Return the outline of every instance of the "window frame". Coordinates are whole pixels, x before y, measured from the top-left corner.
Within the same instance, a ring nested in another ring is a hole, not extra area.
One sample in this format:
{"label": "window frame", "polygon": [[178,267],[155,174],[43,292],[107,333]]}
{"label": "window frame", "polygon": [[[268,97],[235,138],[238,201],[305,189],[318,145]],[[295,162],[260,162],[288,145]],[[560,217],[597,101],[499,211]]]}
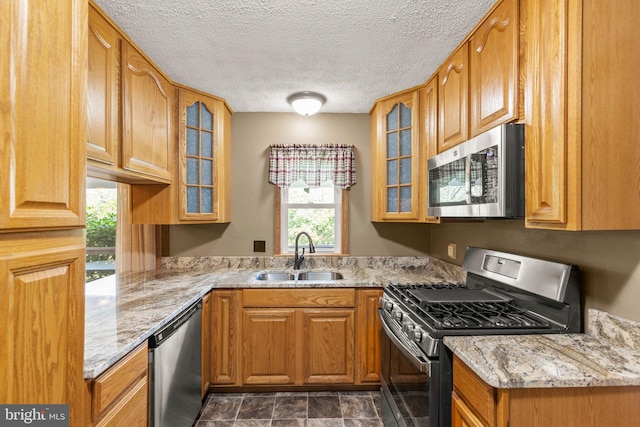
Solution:
{"label": "window frame", "polygon": [[[349,190],[341,189],[340,192],[341,196],[340,209],[340,222],[338,231],[340,234],[340,247],[333,252],[318,252],[310,255],[323,256],[348,256],[348,250],[349,206],[348,199]],[[283,239],[283,219],[282,204],[283,198],[282,189],[278,186],[274,186],[274,255],[294,255],[287,251],[283,251],[282,243]]]}

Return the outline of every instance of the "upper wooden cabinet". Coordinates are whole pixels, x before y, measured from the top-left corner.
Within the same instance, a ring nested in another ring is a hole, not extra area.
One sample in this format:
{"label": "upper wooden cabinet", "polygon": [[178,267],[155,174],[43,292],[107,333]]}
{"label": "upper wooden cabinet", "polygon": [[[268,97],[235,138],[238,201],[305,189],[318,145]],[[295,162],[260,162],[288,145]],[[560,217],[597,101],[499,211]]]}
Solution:
{"label": "upper wooden cabinet", "polygon": [[471,36],[469,43],[469,65],[470,121],[471,137],[488,130],[500,124],[510,122],[518,117],[518,98],[519,23],[518,0],[503,0],[483,21]]}
{"label": "upper wooden cabinet", "polygon": [[121,40],[122,118],[121,168],[149,176],[160,182],[171,183],[170,158],[171,145],[173,140],[173,127],[174,89],[170,81],[141,54],[125,40]]}
{"label": "upper wooden cabinet", "polygon": [[377,102],[371,114],[371,190],[371,217],[372,221],[419,221],[420,195],[419,174],[420,170],[419,123],[419,93],[416,88]]}
{"label": "upper wooden cabinet", "polygon": [[609,2],[602,0],[543,0],[534,7],[525,8],[526,30],[525,111],[526,227],[576,230],[640,229],[640,193],[637,189],[640,181],[637,118],[640,107],[640,81],[632,64],[640,62],[640,50],[636,47],[637,22],[637,3],[631,0]]}
{"label": "upper wooden cabinet", "polygon": [[77,142],[86,140],[86,114],[85,110],[87,62],[86,40],[87,8],[79,0],[69,1],[48,8],[38,1],[17,0],[0,2],[0,52],[0,127],[2,134],[0,153],[0,190],[2,197],[0,204],[0,232],[24,229],[38,229],[72,227],[83,227],[85,218],[84,196],[86,155],[85,144]]}
{"label": "upper wooden cabinet", "polygon": [[469,138],[468,115],[468,99],[469,95],[468,82],[469,77],[468,54],[468,44],[464,43],[445,61],[438,71],[437,75],[438,81],[438,114],[439,118],[438,135],[438,152],[444,151],[464,141]]}
{"label": "upper wooden cabinet", "polygon": [[231,181],[230,176],[231,152],[230,128],[231,112],[223,100],[181,86],[178,87],[179,99],[176,115],[179,119],[178,124],[178,141],[172,145],[171,158],[180,160],[172,162],[170,171],[175,178],[173,184],[167,187],[152,185],[137,185],[132,189],[133,201],[133,223],[164,224],[193,223],[216,223],[229,222],[231,218]]}
{"label": "upper wooden cabinet", "polygon": [[118,108],[119,98],[119,48],[120,38],[116,29],[98,11],[91,2],[89,6],[88,76],[87,111],[88,131],[87,158],[104,164],[118,166],[119,132]]}
{"label": "upper wooden cabinet", "polygon": [[432,77],[419,92],[420,100],[420,133],[419,137],[420,141],[420,154],[421,156],[419,177],[421,190],[420,206],[421,215],[424,222],[431,223],[440,223],[439,217],[431,217],[427,215],[428,199],[428,190],[429,180],[427,163],[428,159],[436,155],[438,148],[438,81],[437,77]]}

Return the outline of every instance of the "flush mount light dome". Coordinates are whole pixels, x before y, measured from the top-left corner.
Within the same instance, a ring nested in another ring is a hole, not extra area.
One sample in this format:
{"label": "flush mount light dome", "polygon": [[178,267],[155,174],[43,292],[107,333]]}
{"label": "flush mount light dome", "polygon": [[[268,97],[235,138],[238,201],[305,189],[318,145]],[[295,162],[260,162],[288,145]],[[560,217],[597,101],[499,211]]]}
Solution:
{"label": "flush mount light dome", "polygon": [[313,92],[305,91],[292,94],[287,99],[287,101],[298,114],[309,116],[317,113],[326,101],[326,99],[323,95]]}

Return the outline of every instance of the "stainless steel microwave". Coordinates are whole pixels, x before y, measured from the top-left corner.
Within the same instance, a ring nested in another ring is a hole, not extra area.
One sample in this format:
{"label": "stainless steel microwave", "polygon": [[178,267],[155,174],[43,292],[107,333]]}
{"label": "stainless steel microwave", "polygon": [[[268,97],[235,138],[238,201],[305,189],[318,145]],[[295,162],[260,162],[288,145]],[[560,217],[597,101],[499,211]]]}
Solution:
{"label": "stainless steel microwave", "polygon": [[524,124],[507,124],[496,127],[433,157],[428,160],[428,216],[471,218],[522,218],[524,214]]}

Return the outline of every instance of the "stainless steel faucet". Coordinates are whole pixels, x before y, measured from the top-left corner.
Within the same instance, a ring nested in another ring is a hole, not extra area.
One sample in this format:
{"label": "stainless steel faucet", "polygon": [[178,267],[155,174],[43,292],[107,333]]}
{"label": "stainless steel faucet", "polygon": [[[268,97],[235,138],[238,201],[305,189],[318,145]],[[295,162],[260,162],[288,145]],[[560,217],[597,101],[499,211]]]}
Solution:
{"label": "stainless steel faucet", "polygon": [[295,241],[295,246],[294,265],[294,269],[298,270],[304,260],[304,252],[305,250],[303,246],[302,253],[299,257],[298,253],[299,251],[298,249],[299,239],[301,235],[305,235],[307,237],[309,246],[309,253],[315,253],[315,248],[312,241],[311,237],[308,233],[303,231],[297,234]]}

